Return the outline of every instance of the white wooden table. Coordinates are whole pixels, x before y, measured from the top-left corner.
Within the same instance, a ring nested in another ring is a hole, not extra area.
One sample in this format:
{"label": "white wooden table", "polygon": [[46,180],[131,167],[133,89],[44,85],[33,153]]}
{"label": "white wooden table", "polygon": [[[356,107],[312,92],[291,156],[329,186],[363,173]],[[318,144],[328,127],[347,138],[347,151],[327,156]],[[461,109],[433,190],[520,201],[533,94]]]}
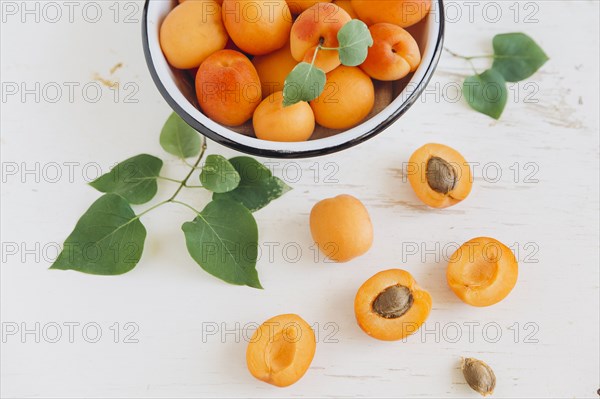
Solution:
{"label": "white wooden table", "polygon": [[[142,1],[65,2],[25,2],[31,14],[25,13],[21,2],[2,1],[1,47],[2,101],[1,129],[2,139],[1,393],[3,397],[327,397],[478,397],[464,382],[458,367],[460,356],[474,356],[490,363],[497,375],[496,397],[597,397],[599,379],[599,97],[599,1],[552,1],[473,3],[471,16],[465,3],[449,3],[445,46],[464,54],[488,53],[494,34],[516,31],[528,32],[552,58],[530,81],[513,86],[505,113],[499,123],[468,109],[456,90],[469,66],[445,53],[425,96],[402,118],[381,135],[357,147],[332,156],[290,162],[276,161],[275,172],[295,189],[257,214],[263,253],[257,266],[265,291],[229,286],[203,272],[187,255],[180,224],[193,217],[186,208],[166,207],[144,218],[148,233],[144,257],[132,272],[115,278],[47,270],[74,223],[98,194],[85,183],[124,158],[143,152],[164,156],[158,142],[159,131],[170,110],[151,81],[141,49],[140,25]],[[368,338],[354,321],[353,298],[359,285],[377,271],[394,267],[405,268],[433,295],[433,308],[425,328],[405,342],[385,343]],[[319,338],[316,356],[305,378],[288,389],[279,389],[253,379],[245,367],[246,338],[254,326],[275,314],[295,312],[315,325]],[[507,299],[492,307],[482,309],[465,306],[445,285],[445,260],[456,245],[480,235],[491,235],[518,250],[520,273],[517,286]],[[315,263],[308,226],[309,209],[317,200],[347,192],[360,198],[369,209],[377,237],[367,255],[346,264]],[[459,150],[471,163],[479,163],[471,196],[456,207],[436,212],[423,206],[403,179],[403,166],[414,149],[428,142],[442,142]],[[122,82],[118,96],[104,85],[95,104],[94,74]],[[179,177],[186,170],[168,156],[164,174]],[[193,191],[185,197],[200,208],[209,195]],[[233,156],[233,151],[209,142],[209,152]],[[111,76],[110,69],[119,62],[124,66]],[[56,101],[56,88],[62,88],[62,97]]]}

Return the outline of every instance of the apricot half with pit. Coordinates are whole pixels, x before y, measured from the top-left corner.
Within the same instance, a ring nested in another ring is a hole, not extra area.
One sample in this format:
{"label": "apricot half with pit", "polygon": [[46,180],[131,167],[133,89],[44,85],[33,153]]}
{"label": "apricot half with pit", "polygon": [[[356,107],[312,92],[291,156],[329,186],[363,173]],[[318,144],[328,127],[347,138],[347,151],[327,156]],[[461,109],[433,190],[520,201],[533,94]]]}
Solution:
{"label": "apricot half with pit", "polygon": [[430,294],[419,287],[410,273],[399,269],[391,269],[377,273],[366,281],[359,289],[356,295],[354,306],[357,322],[363,331],[374,338],[387,341],[400,340],[417,331],[427,318],[430,312],[432,302]]}
{"label": "apricot half with pit", "polygon": [[457,249],[451,257],[447,269],[447,282],[455,294],[464,302],[473,306],[481,307],[493,305],[506,297],[512,290],[516,284],[518,273],[518,263],[512,251],[505,245],[496,239],[487,237],[479,237],[467,241]]}
{"label": "apricot half with pit", "polygon": [[434,208],[444,208],[454,205],[463,200],[469,195],[472,187],[472,174],[468,163],[460,153],[452,148],[441,144],[429,143],[416,150],[410,158],[406,170],[409,181],[418,198],[426,204]]}
{"label": "apricot half with pit", "polygon": [[315,354],[316,346],[316,340],[315,335],[309,324],[299,316],[294,314],[283,314],[272,318],[264,322],[254,333],[248,345],[246,354],[247,366],[251,374],[258,379],[273,385],[281,387],[288,386],[298,381],[307,371]]}

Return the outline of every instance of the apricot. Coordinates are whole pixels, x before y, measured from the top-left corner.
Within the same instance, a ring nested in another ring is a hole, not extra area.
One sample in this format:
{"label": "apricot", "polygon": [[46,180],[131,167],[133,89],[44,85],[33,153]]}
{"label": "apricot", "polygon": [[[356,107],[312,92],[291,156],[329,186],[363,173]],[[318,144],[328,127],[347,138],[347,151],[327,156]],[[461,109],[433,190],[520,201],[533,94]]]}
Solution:
{"label": "apricot", "polygon": [[358,124],[368,116],[374,105],[375,96],[374,87],[370,77],[357,67],[340,66],[326,75],[327,80],[324,90],[320,96],[310,102],[317,123],[324,127],[332,129],[347,129]]}
{"label": "apricot", "polygon": [[200,66],[197,73],[195,85],[198,102],[203,112],[210,118],[219,123],[230,126],[238,126],[249,120],[262,99],[260,82],[257,72],[248,58],[241,53],[233,50],[220,50],[207,58]]}
{"label": "apricot", "polygon": [[285,79],[292,70],[298,63],[291,55],[289,42],[280,49],[266,55],[256,56],[251,60],[256,69],[260,79],[263,98],[265,98],[274,92],[283,90]]}
{"label": "apricot", "polygon": [[211,54],[224,48],[229,38],[221,19],[221,7],[215,0],[190,0],[181,3],[171,10],[161,25],[159,35],[160,46],[169,64],[176,68],[183,69],[189,69],[197,67]]}
{"label": "apricot", "polygon": [[287,0],[288,5],[293,15],[297,15],[309,8],[315,4],[320,3],[328,3],[332,0]]}
{"label": "apricot", "polygon": [[368,27],[374,42],[372,46],[368,49],[368,54],[366,59],[360,66],[361,69],[374,79],[385,81],[391,81],[401,79],[410,73],[415,71],[421,62],[421,54],[417,43],[413,37],[405,30],[397,25],[386,23],[378,23]]}
{"label": "apricot", "polygon": [[418,198],[426,204],[434,208],[445,208],[459,203],[469,195],[472,187],[472,174],[468,163],[460,153],[450,147],[440,144],[430,143],[419,148],[411,155],[406,172],[410,183]]}
{"label": "apricot", "polygon": [[373,227],[366,207],[356,198],[350,195],[343,194],[335,197],[322,200],[313,206],[310,215],[310,226],[312,237],[320,249],[329,259],[339,262],[346,262],[367,252],[373,243]]}
{"label": "apricot", "polygon": [[427,318],[430,312],[432,302],[430,294],[419,287],[410,273],[399,269],[391,269],[377,273],[366,281],[359,289],[355,298],[354,308],[357,321],[363,331],[374,338],[387,341],[400,340],[417,331]]}
{"label": "apricot", "polygon": [[253,55],[260,55],[269,53],[283,47],[289,39],[292,22],[292,17],[288,6],[285,0],[224,0],[222,6],[222,15],[224,24],[234,43],[243,51]]}
{"label": "apricot", "polygon": [[308,323],[299,316],[294,314],[283,314],[272,318],[264,322],[254,333],[248,345],[246,354],[247,366],[251,374],[260,380],[279,387],[288,386],[298,381],[307,371],[315,354],[316,346],[316,340],[315,335]]}
{"label": "apricot", "polygon": [[352,7],[351,0],[334,0],[332,4],[335,4],[344,10],[349,14],[352,19],[358,19],[358,16]]}
{"label": "apricot", "polygon": [[253,116],[253,125],[256,137],[265,140],[284,142],[296,142],[308,140],[314,131],[315,123],[313,112],[308,103],[304,102],[299,102],[287,107],[283,107],[283,92],[279,91],[272,94],[261,102],[261,103],[256,109]]}
{"label": "apricot", "polygon": [[506,297],[512,290],[517,282],[518,272],[518,263],[512,251],[505,245],[493,238],[485,237],[479,237],[470,240],[459,247],[451,257],[447,269],[447,282],[455,294],[464,302],[473,306],[481,307],[493,305]]}
{"label": "apricot", "polygon": [[[317,3],[301,13],[292,26],[290,37],[290,43],[292,56],[298,61],[303,61],[311,63],[316,49],[320,43],[325,47],[335,48],[339,46],[337,35],[342,26],[352,19],[349,14],[345,11],[336,5],[329,3]],[[319,50],[314,64],[326,73],[331,71],[341,64],[338,51],[328,50]]]}
{"label": "apricot", "polygon": [[403,27],[408,27],[417,23],[425,17],[429,13],[431,6],[431,0],[351,0],[353,8],[363,22],[370,26],[376,23],[385,22],[394,24]]}

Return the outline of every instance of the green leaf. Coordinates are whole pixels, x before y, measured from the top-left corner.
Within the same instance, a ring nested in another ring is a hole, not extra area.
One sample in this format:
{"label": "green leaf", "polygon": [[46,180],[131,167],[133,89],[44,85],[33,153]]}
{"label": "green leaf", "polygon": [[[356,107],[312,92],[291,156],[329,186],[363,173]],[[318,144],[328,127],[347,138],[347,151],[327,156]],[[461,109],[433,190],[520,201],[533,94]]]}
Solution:
{"label": "green leaf", "polygon": [[117,194],[123,197],[129,202],[133,204],[141,204],[147,202],[153,198],[157,191],[157,183],[156,181],[162,167],[163,163],[159,158],[146,154],[141,154],[128,159],[118,164],[112,168],[110,172],[101,176],[89,184],[100,192]]}
{"label": "green leaf", "polygon": [[469,105],[474,109],[495,119],[499,119],[503,111],[507,101],[507,94],[506,83],[502,75],[494,69],[489,69],[479,75],[470,76],[465,79],[463,86],[463,93]]}
{"label": "green leaf", "polygon": [[213,193],[213,200],[222,199],[229,199],[240,203],[253,212],[257,211],[292,189],[278,178],[273,176],[270,170],[258,161],[250,157],[240,156],[229,160],[233,166],[239,173],[241,180],[237,188],[227,193]]}
{"label": "green leaf", "polygon": [[66,240],[62,251],[50,269],[73,270],[89,274],[104,275],[120,275],[133,269],[141,258],[146,234],[146,230],[125,199],[118,195],[112,194],[106,194],[96,200],[78,221],[73,231]]}
{"label": "green leaf", "polygon": [[326,75],[320,68],[305,62],[301,62],[289,73],[284,82],[283,95],[283,106],[289,106],[301,101],[310,101],[316,98],[323,92],[326,80]]}
{"label": "green leaf", "polygon": [[207,272],[229,283],[237,285],[245,285],[256,288],[262,288],[256,269],[258,238],[258,230],[256,222],[252,214],[243,206],[236,202],[228,200],[214,200],[203,209],[193,221],[184,223],[182,227],[186,238],[186,243],[188,251],[194,260]]}
{"label": "green leaf", "polygon": [[236,188],[239,184],[241,179],[239,174],[232,164],[227,159],[220,155],[209,155],[204,163],[200,176],[200,183],[207,189],[216,193],[223,193],[228,192]]}
{"label": "green leaf", "polygon": [[176,113],[172,113],[164,125],[160,135],[160,144],[164,150],[180,158],[187,158],[195,156],[199,154],[201,147],[201,139],[199,134],[182,119]]}
{"label": "green leaf", "polygon": [[502,74],[506,81],[513,82],[517,82],[526,79],[535,73],[549,58],[533,39],[522,33],[509,33],[496,35],[493,40],[494,56],[494,60],[492,68]]}
{"label": "green leaf", "polygon": [[373,40],[367,25],[363,22],[357,19],[353,19],[345,24],[338,32],[337,36],[339,44],[339,57],[342,64],[348,66],[357,66],[363,63],[367,57],[369,47],[373,46]]}

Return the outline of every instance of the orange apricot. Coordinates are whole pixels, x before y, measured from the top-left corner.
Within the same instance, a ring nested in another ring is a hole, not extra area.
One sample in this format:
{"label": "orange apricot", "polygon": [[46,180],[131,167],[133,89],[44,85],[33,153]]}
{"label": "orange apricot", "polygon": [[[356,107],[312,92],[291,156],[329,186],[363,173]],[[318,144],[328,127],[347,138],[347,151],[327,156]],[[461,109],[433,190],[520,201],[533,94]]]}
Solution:
{"label": "orange apricot", "polygon": [[315,354],[316,346],[316,340],[315,335],[309,324],[299,316],[294,314],[283,314],[272,318],[264,322],[254,333],[248,345],[246,354],[247,366],[251,374],[258,379],[273,385],[280,387],[288,386],[298,381],[307,371]]}
{"label": "orange apricot", "polygon": [[313,112],[308,103],[304,102],[299,102],[289,106],[283,107],[283,91],[278,91],[265,98],[256,109],[253,116],[253,125],[255,134],[257,138],[265,140],[284,142],[296,142],[308,140],[314,131],[315,124]]}
{"label": "orange apricot", "polygon": [[297,15],[301,13],[315,4],[320,3],[328,3],[333,0],[287,0],[288,5],[293,15]]}
{"label": "orange apricot", "polygon": [[493,238],[485,237],[479,237],[469,240],[459,247],[451,257],[447,269],[447,282],[455,294],[464,302],[473,306],[481,307],[493,305],[506,297],[512,290],[516,284],[518,275],[518,263],[512,251],[505,245]]}
{"label": "orange apricot", "polygon": [[472,187],[472,174],[468,163],[460,153],[450,147],[440,144],[430,143],[419,148],[411,155],[406,172],[410,183],[418,198],[426,204],[434,208],[445,208],[459,203],[469,195]]}
{"label": "orange apricot", "polygon": [[357,67],[340,66],[328,73],[325,87],[320,96],[310,102],[312,108],[317,122],[321,126],[332,129],[347,129],[356,125],[363,121],[368,115],[373,108],[375,96],[373,84],[370,77]]}
{"label": "orange apricot", "polygon": [[430,294],[419,287],[411,274],[406,271],[398,269],[391,269],[377,273],[366,281],[359,289],[355,298],[354,308],[357,321],[363,331],[374,338],[387,341],[400,340],[417,331],[427,318],[430,312],[432,302]]}
{"label": "orange apricot", "polygon": [[376,23],[385,22],[394,24],[404,28],[415,24],[422,20],[429,12],[431,8],[431,0],[351,0],[353,8],[363,22],[370,26]]}
{"label": "orange apricot", "polygon": [[256,69],[260,79],[263,98],[265,98],[274,92],[283,90],[285,79],[292,70],[298,63],[291,54],[289,43],[278,50],[266,55],[256,56],[251,60]]}
{"label": "orange apricot", "polygon": [[267,54],[284,46],[289,39],[292,22],[292,17],[288,6],[285,0],[224,0],[222,6],[222,18],[227,31],[235,44],[244,52],[254,55]]}
{"label": "orange apricot", "polygon": [[207,116],[217,122],[230,126],[238,126],[249,120],[262,99],[260,81],[257,72],[248,58],[241,53],[233,50],[220,50],[207,58],[200,66],[197,73],[195,86],[198,101],[201,109]]}
{"label": "orange apricot", "polygon": [[171,10],[161,25],[159,39],[161,48],[170,65],[180,69],[189,69],[197,67],[211,54],[224,48],[229,38],[221,19],[221,6],[213,0],[190,0],[181,3]]}
{"label": "orange apricot", "polygon": [[373,240],[373,227],[367,210],[360,200],[350,195],[343,194],[335,197],[322,200],[313,206],[310,215],[310,228],[313,239],[324,254],[329,258],[337,262],[346,262],[367,252],[371,247]]}
{"label": "orange apricot", "polygon": [[334,0],[332,4],[335,4],[344,10],[349,14],[352,19],[357,19],[359,18],[355,11],[354,10],[351,3],[351,0]]}
{"label": "orange apricot", "polygon": [[386,23],[378,23],[368,27],[374,42],[372,46],[368,49],[368,54],[366,59],[360,66],[361,69],[374,79],[385,81],[391,81],[401,79],[410,73],[415,71],[421,62],[421,57],[418,45],[410,33],[397,25]]}
{"label": "orange apricot", "polygon": [[[336,5],[329,3],[317,3],[312,6],[300,14],[292,26],[290,37],[290,43],[292,56],[298,61],[303,61],[311,63],[316,49],[320,43],[325,47],[339,47],[337,35],[342,26],[351,20],[350,15],[345,11]],[[341,64],[337,51],[324,50],[317,53],[315,65],[321,69],[326,73],[331,71]]]}

